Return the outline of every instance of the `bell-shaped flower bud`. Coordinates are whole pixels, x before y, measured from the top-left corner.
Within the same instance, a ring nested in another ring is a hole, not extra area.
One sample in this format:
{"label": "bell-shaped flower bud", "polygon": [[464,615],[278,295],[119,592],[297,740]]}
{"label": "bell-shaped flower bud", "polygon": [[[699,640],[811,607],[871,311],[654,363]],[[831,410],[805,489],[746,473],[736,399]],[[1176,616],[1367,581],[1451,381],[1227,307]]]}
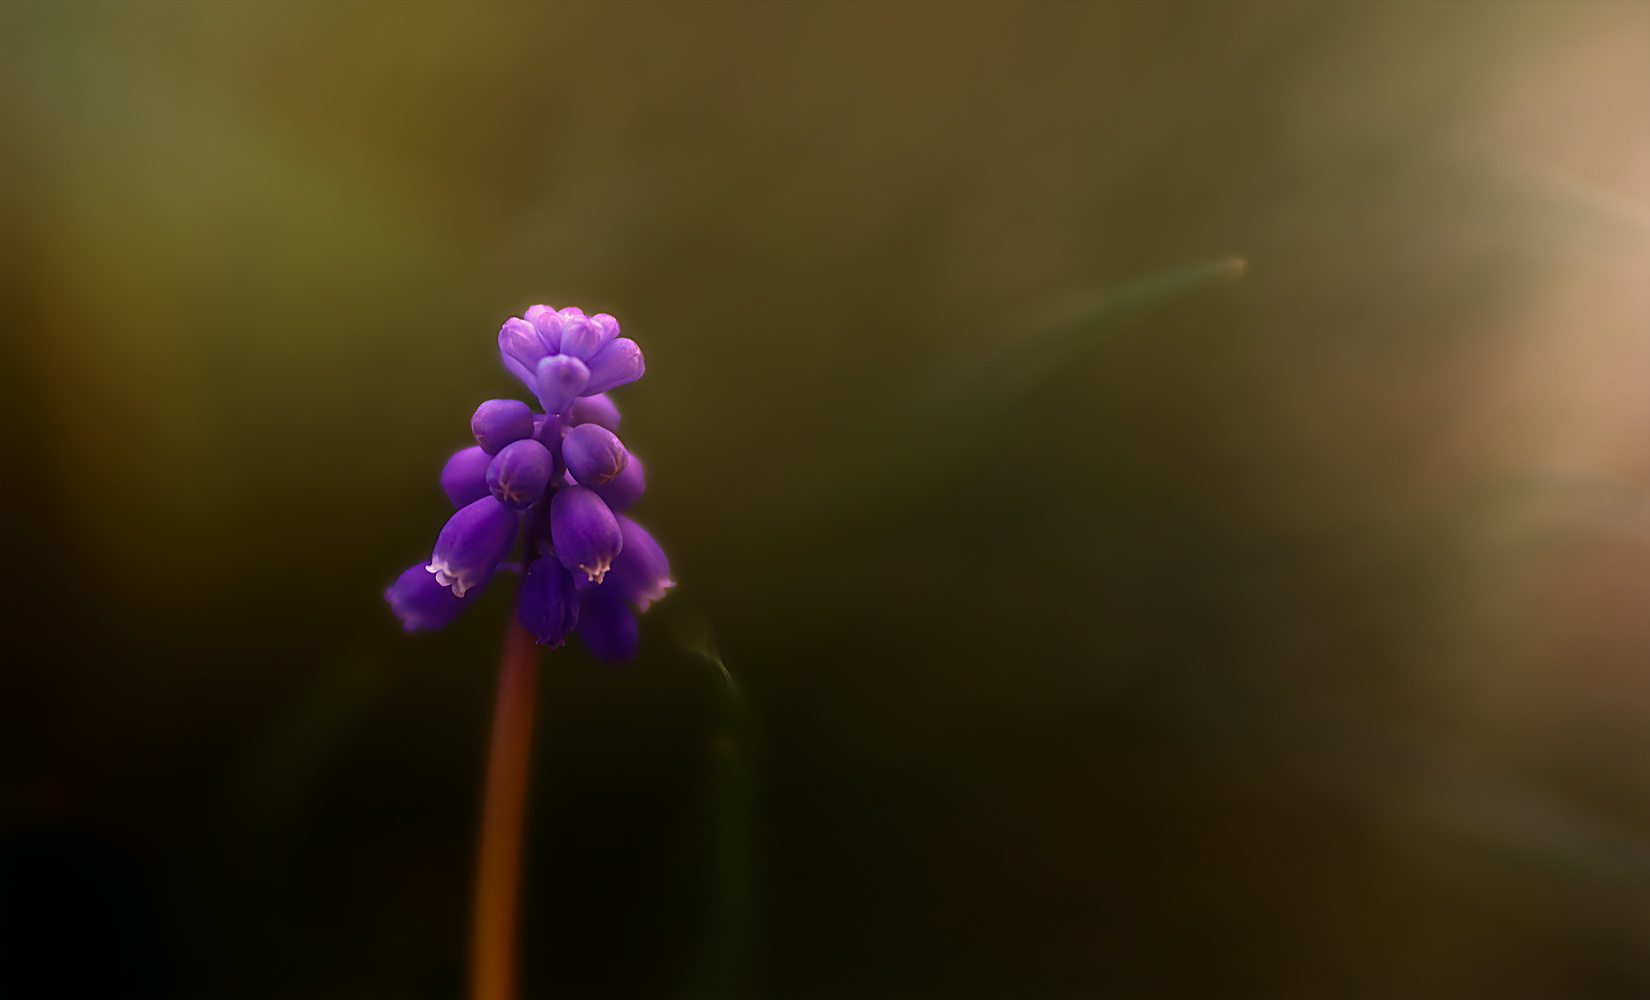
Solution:
{"label": "bell-shaped flower bud", "polygon": [[557,490],[551,501],[551,540],[560,563],[577,576],[598,583],[602,581],[613,559],[621,550],[623,542],[616,519],[605,503],[591,489],[580,486],[570,486]]}
{"label": "bell-shaped flower bud", "polygon": [[562,323],[560,353],[585,361],[591,357],[601,345],[603,330],[602,326],[589,318],[580,315],[571,317],[563,316]]}
{"label": "bell-shaped flower bud", "polygon": [[638,345],[630,338],[617,338],[589,359],[589,376],[583,391],[587,393],[603,392],[637,380],[645,373],[645,363]]}
{"label": "bell-shaped flower bud", "polygon": [[492,459],[486,474],[486,483],[492,495],[508,506],[518,509],[526,508],[542,497],[554,474],[555,463],[548,449],[538,441],[530,438],[516,441],[506,446]]}
{"label": "bell-shaped flower bud", "polygon": [[524,319],[535,328],[548,354],[554,354],[559,352],[562,322],[558,313],[547,305],[536,305],[529,308],[524,314]]}
{"label": "bell-shaped flower bud", "polygon": [[578,622],[579,610],[578,591],[572,575],[552,554],[537,559],[529,565],[523,579],[519,600],[518,619],[535,637],[539,644],[559,648]]}
{"label": "bell-shaped flower bud", "polygon": [[421,562],[405,571],[393,585],[385,591],[385,599],[390,603],[392,611],[403,623],[404,631],[411,632],[417,629],[437,630],[449,623],[460,613],[472,604],[483,588],[479,587],[469,589],[464,597],[457,597],[449,587],[442,585]]}
{"label": "bell-shaped flower bud", "polygon": [[635,619],[630,609],[621,598],[604,587],[586,585],[578,588],[580,601],[579,618],[576,631],[593,657],[612,662],[623,662],[634,658],[637,645],[637,628]]}
{"label": "bell-shaped flower bud", "polygon": [[608,314],[602,313],[590,317],[591,321],[599,326],[601,330],[601,334],[597,342],[596,350],[592,355],[599,352],[620,335],[620,328],[616,318]]}
{"label": "bell-shaped flower bud", "polygon": [[620,553],[615,557],[601,587],[636,605],[639,611],[646,612],[652,602],[663,599],[666,589],[673,586],[668,560],[662,549],[649,533],[627,517],[616,516],[623,542]]}
{"label": "bell-shaped flower bud", "polygon": [[595,485],[590,488],[597,493],[613,512],[618,513],[627,509],[641,497],[645,490],[645,471],[640,460],[632,453],[625,467],[618,475],[608,482]]}
{"label": "bell-shaped flower bud", "polygon": [[440,532],[427,569],[441,585],[451,587],[453,594],[460,597],[488,580],[510,548],[521,520],[518,512],[489,495],[466,506],[455,513]]}
{"label": "bell-shaped flower bud", "polygon": [[448,460],[440,476],[441,487],[455,507],[463,507],[489,494],[487,472],[491,458],[480,446],[460,450]]}
{"label": "bell-shaped flower bud", "polygon": [[620,422],[620,415],[617,407],[605,393],[597,393],[580,397],[574,402],[571,412],[573,425],[591,423],[601,426],[617,434]]}
{"label": "bell-shaped flower bud", "polygon": [[567,468],[581,485],[592,487],[609,482],[621,473],[628,464],[629,456],[623,445],[613,433],[600,425],[591,423],[575,426],[562,437],[562,456]]}
{"label": "bell-shaped flower bud", "polygon": [[571,404],[582,392],[588,380],[589,372],[583,361],[566,355],[553,355],[539,362],[534,390],[546,412],[558,414],[565,412]]}
{"label": "bell-shaped flower bud", "polygon": [[506,445],[532,436],[534,429],[534,416],[527,404],[517,400],[496,399],[483,402],[472,417],[471,425],[472,432],[477,442],[488,455],[496,455]]}
{"label": "bell-shaped flower bud", "polygon": [[540,359],[555,352],[546,348],[533,324],[523,319],[511,318],[504,323],[499,335],[498,344],[505,366],[530,388],[534,386],[534,379]]}

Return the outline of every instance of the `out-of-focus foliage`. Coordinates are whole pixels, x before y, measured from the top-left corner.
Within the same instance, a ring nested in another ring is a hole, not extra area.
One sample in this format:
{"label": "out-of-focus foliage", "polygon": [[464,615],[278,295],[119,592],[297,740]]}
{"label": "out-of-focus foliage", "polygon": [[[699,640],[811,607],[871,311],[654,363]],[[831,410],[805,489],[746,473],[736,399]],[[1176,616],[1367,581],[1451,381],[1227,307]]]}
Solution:
{"label": "out-of-focus foliage", "polygon": [[614,672],[565,649],[546,660],[531,818],[524,983],[541,996],[1622,995],[1650,991],[1650,302],[1650,9],[1641,4],[570,5],[7,3],[0,7],[0,400],[4,415],[6,648],[0,681],[0,991],[7,995],[452,996],[462,980],[472,837],[506,586],[441,635],[407,639],[381,603],[382,587],[427,550],[447,506],[434,479],[478,401],[514,392],[492,345],[501,320],[538,301],[614,313],[648,354],[647,391],[615,393],[651,488],[639,507],[682,584],[644,619],[643,660]]}

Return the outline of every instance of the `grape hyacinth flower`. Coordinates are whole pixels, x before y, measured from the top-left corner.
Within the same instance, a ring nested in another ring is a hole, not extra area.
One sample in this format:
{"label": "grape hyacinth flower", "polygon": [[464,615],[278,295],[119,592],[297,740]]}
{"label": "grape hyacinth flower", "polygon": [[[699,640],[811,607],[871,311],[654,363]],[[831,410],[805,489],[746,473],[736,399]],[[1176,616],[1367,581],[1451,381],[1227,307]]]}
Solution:
{"label": "grape hyacinth flower", "polygon": [[517,896],[539,646],[559,647],[575,633],[594,657],[609,661],[631,660],[637,647],[636,611],[645,611],[673,585],[664,551],[645,530],[622,513],[641,496],[646,484],[641,463],[619,440],[619,411],[605,392],[640,378],[645,369],[641,351],[612,316],[538,305],[505,322],[497,338],[501,360],[541,405],[541,414],[520,400],[489,400],[477,408],[469,423],[476,445],[453,454],[440,474],[440,486],[457,510],[441,530],[428,560],[407,569],[384,595],[407,631],[443,628],[478,598],[501,568],[519,537],[522,555],[514,622],[507,633],[495,707],[479,845],[473,930],[471,995],[478,1000],[508,1000],[514,995]]}
{"label": "grape hyacinth flower", "polygon": [[520,400],[489,400],[476,409],[470,425],[476,446],[454,453],[439,476],[442,489],[457,509],[441,531],[428,561],[404,573],[384,595],[407,631],[441,628],[462,612],[500,569],[519,536],[523,555],[517,618],[542,646],[559,647],[570,633],[579,635],[597,658],[619,661],[632,659],[637,644],[634,611],[644,611],[673,584],[663,551],[645,530],[621,514],[645,491],[644,468],[618,438],[619,413],[606,391],[639,379],[646,369],[641,351],[612,316],[538,305],[504,323],[497,338],[502,361],[541,405],[541,414]]}

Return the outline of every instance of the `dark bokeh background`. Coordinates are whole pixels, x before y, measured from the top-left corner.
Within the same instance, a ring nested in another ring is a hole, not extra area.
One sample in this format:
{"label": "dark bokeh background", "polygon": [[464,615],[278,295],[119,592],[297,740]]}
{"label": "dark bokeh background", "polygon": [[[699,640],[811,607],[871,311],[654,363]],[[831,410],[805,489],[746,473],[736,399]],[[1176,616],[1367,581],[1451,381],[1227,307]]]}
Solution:
{"label": "dark bokeh background", "polygon": [[6,4],[0,7],[0,405],[4,410],[4,662],[0,672],[0,992],[7,996],[450,997],[462,990],[475,819],[507,587],[440,635],[403,636],[379,593],[427,550],[447,510],[434,478],[479,400],[519,392],[495,360],[497,326],[536,301],[612,312],[648,354],[648,377],[617,394],[651,487],[636,513],[668,547],[680,586],[644,620],[642,658],[615,671],[570,648],[546,658],[532,792],[523,971],[529,996],[1120,996],[1621,997],[1650,995],[1650,14],[1646,4],[734,5]]}

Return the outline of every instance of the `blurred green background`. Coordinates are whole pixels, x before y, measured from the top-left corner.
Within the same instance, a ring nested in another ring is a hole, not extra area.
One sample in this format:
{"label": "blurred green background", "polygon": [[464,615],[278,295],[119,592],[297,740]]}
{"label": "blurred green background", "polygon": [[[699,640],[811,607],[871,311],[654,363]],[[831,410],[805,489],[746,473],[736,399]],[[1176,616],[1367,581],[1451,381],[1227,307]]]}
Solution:
{"label": "blurred green background", "polygon": [[532,787],[522,973],[528,996],[1017,997],[1116,996],[1645,997],[1650,982],[1650,6],[1641,4],[637,5],[5,3],[0,9],[0,406],[4,406],[5,652],[0,670],[0,992],[6,996],[449,997],[462,992],[475,820],[508,587],[441,634],[403,636],[380,592],[428,549],[448,509],[434,478],[483,398],[522,395],[495,358],[497,326],[536,301],[613,313],[647,353],[648,377],[616,394],[651,488],[635,513],[669,549],[679,587],[643,621],[643,656],[623,670],[594,665],[573,645],[546,658]]}

